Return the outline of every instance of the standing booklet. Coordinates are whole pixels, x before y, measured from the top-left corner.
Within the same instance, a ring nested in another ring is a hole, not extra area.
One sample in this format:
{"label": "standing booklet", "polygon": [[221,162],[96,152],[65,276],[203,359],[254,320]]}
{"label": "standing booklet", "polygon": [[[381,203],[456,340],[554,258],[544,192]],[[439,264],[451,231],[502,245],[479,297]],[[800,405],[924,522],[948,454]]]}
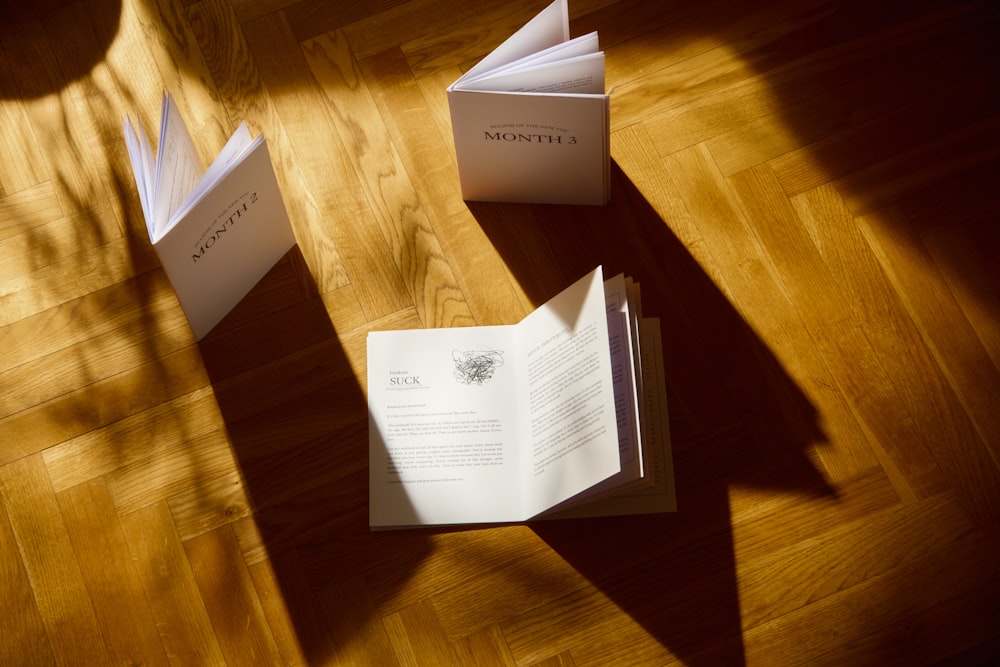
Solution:
{"label": "standing booklet", "polygon": [[245,122],[240,125],[205,172],[191,137],[171,96],[163,95],[158,154],[154,152],[141,123],[136,131],[127,115],[123,122],[125,139],[151,243],[157,253],[197,339],[202,339],[296,243],[263,136],[252,138]]}
{"label": "standing booklet", "polygon": [[658,320],[640,317],[638,285],[620,275],[605,281],[600,266],[515,325],[373,332],[368,335],[369,479],[370,526],[379,529],[422,525],[506,523],[533,519],[674,511],[675,504]]}
{"label": "standing booklet", "polygon": [[597,32],[570,39],[567,0],[556,0],[447,89],[460,180],[464,200],[601,205],[610,200],[609,97],[605,92],[604,53],[599,50]]}

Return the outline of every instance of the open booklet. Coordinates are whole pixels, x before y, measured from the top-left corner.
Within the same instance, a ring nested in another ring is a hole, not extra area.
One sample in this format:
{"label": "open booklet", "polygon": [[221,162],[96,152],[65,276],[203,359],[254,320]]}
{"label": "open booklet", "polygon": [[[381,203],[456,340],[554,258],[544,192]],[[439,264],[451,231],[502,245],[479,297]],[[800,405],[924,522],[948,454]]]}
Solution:
{"label": "open booklet", "polygon": [[599,50],[597,32],[570,39],[567,0],[556,0],[449,87],[448,95],[458,168],[464,200],[573,204],[606,204],[610,199],[609,98],[604,89],[604,53]]}
{"label": "open booklet", "polygon": [[252,139],[245,122],[240,125],[207,170],[204,170],[190,134],[170,94],[163,95],[158,151],[156,155],[141,123],[136,130],[127,115],[123,122],[125,140],[149,236],[198,340],[204,337],[296,243],[262,134]]}
{"label": "open booklet", "polygon": [[675,503],[658,320],[640,317],[638,285],[620,275],[605,281],[600,266],[515,325],[374,332],[368,335],[368,386],[370,466],[370,527],[387,528],[422,525],[515,522],[542,518],[674,511]]}

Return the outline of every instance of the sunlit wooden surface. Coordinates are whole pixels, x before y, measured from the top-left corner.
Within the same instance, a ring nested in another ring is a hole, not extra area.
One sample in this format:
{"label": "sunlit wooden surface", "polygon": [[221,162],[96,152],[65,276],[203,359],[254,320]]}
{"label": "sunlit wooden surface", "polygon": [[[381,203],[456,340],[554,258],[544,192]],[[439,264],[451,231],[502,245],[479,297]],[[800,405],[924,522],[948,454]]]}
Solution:
{"label": "sunlit wooden surface", "polygon": [[[0,5],[0,664],[740,665],[989,664],[1000,656],[1000,29],[995,2],[570,0],[572,35],[599,30],[612,94],[613,203],[600,209],[464,203],[459,193],[444,88],[546,4],[544,0],[198,0],[43,0]],[[368,532],[365,334],[374,329],[512,323],[600,262],[641,281],[645,314],[662,318],[680,512],[676,514],[479,529]],[[174,94],[207,162],[242,119],[267,136],[298,244],[208,339],[197,345],[146,236],[121,134],[122,115],[138,115],[155,136],[162,90]]]}

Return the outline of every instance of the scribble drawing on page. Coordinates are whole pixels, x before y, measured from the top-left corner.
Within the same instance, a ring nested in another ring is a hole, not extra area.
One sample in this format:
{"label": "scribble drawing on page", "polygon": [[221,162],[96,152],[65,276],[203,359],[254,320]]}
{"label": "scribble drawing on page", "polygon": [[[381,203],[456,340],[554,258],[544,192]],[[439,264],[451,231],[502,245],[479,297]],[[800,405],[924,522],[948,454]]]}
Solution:
{"label": "scribble drawing on page", "polygon": [[455,366],[454,376],[459,382],[469,385],[484,385],[491,380],[497,368],[503,365],[503,351],[486,349],[466,351],[453,350],[452,355]]}

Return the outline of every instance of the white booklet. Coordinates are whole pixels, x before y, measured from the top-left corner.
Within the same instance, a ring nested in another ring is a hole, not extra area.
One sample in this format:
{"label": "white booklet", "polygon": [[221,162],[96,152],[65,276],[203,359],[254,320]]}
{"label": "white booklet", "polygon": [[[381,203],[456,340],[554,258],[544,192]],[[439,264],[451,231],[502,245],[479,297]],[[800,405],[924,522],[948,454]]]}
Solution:
{"label": "white booklet", "polygon": [[570,39],[567,0],[556,0],[447,89],[460,180],[464,199],[471,200],[569,204],[606,204],[610,198],[609,98],[604,89],[604,53],[599,50],[597,32]]}
{"label": "white booklet", "polygon": [[245,123],[241,123],[206,172],[173,99],[166,93],[162,102],[159,151],[155,154],[142,124],[135,128],[128,116],[123,120],[124,135],[149,236],[198,340],[204,337],[296,243],[263,136],[252,138]]}
{"label": "white booklet", "polygon": [[370,524],[373,529],[438,524],[474,524],[523,521],[534,518],[671,511],[675,510],[658,321],[639,317],[639,288],[621,274],[605,282],[600,266],[515,325],[374,332],[368,335],[368,385],[370,468]]}

